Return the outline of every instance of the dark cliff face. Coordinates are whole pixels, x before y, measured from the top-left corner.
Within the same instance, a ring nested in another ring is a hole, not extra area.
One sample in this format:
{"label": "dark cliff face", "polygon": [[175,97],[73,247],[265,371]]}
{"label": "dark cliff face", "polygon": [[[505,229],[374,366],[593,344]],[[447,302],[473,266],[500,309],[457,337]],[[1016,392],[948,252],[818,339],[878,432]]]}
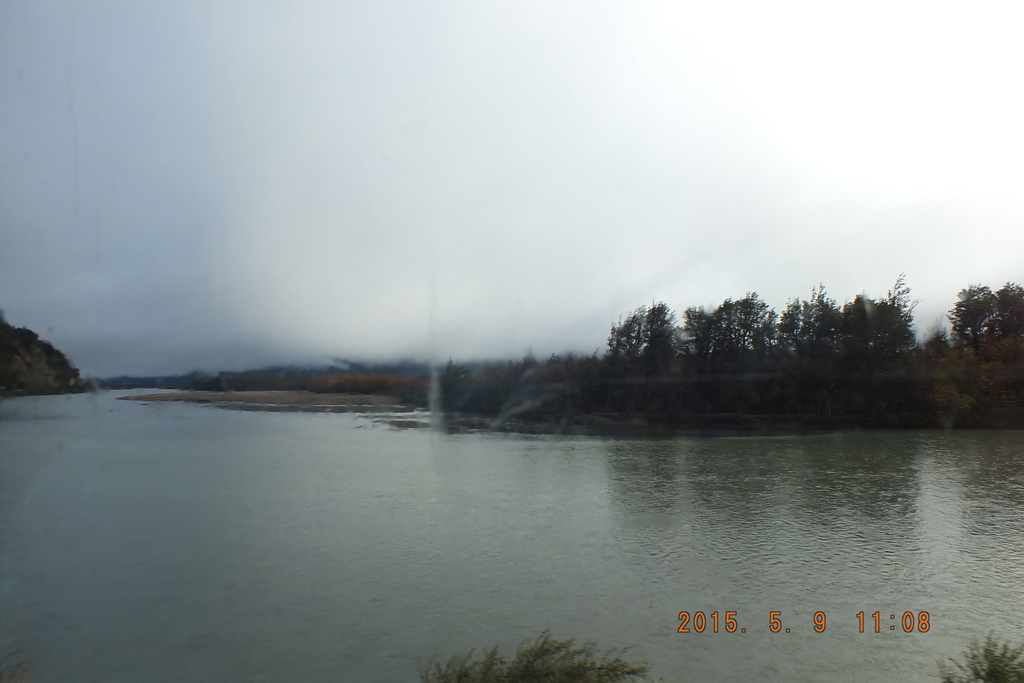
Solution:
{"label": "dark cliff face", "polygon": [[75,393],[85,390],[78,371],[61,352],[29,329],[12,327],[0,316],[0,395],[14,396],[25,395]]}

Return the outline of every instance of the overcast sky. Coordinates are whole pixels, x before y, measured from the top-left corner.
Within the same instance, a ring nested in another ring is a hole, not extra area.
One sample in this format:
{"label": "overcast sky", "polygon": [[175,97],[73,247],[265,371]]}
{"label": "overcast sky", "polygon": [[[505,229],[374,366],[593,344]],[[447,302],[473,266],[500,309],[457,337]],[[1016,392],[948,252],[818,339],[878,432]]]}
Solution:
{"label": "overcast sky", "polygon": [[274,362],[398,358],[471,359],[603,349],[612,322],[639,305],[662,299],[678,311],[755,291],[778,310],[822,281],[840,303],[861,292],[882,297],[902,271],[913,291],[919,329],[936,325],[968,283],[1024,282],[1024,19],[1019,2],[557,2],[266,1],[0,0],[0,304],[11,324],[33,328],[66,352],[87,376],[238,369]]}

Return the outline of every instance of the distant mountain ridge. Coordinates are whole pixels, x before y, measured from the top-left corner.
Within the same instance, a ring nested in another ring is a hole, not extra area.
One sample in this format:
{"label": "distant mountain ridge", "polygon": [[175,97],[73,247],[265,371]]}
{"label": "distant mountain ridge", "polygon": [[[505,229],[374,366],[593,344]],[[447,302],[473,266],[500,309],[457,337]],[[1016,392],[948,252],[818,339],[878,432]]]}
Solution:
{"label": "distant mountain ridge", "polygon": [[146,388],[168,388],[187,389],[219,387],[224,384],[253,384],[261,386],[271,379],[303,379],[321,375],[362,375],[425,376],[430,374],[430,367],[426,363],[414,361],[399,361],[387,363],[364,363],[334,358],[333,364],[321,365],[278,365],[241,371],[212,373],[196,370],[185,374],[149,376],[127,375],[98,379],[99,387],[111,389]]}
{"label": "distant mountain ridge", "polygon": [[196,370],[189,373],[176,375],[159,375],[145,376],[125,375],[102,378],[96,380],[99,387],[109,389],[156,388],[188,388],[194,381],[208,378],[212,376],[208,373]]}
{"label": "distant mountain ridge", "polygon": [[11,396],[74,393],[84,392],[86,388],[80,377],[78,369],[73,366],[65,355],[47,342],[39,338],[38,334],[26,328],[17,328],[6,322],[0,312],[0,396]]}

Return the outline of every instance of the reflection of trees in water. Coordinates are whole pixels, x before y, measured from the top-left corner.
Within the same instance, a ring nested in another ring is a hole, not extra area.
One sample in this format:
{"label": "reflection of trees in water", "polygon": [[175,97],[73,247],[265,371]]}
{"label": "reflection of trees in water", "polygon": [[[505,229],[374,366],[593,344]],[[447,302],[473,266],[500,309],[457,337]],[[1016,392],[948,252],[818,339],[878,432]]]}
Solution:
{"label": "reflection of trees in water", "polygon": [[787,491],[790,487],[788,472],[790,466],[774,439],[713,439],[702,442],[688,463],[687,476],[695,497],[702,509],[719,516],[726,515],[744,520],[748,524],[756,526],[775,515],[788,501]]}
{"label": "reflection of trees in water", "polygon": [[778,553],[773,546],[788,533],[777,529],[779,525],[793,527],[787,520],[789,464],[778,456],[776,442],[770,439],[695,439],[614,443],[608,453],[614,506],[618,507],[625,541],[642,551],[645,563],[650,560],[668,562],[673,573],[682,571],[692,578],[694,572],[719,571],[749,576],[762,570],[766,564],[777,559],[786,542],[781,541]]}
{"label": "reflection of trees in water", "polygon": [[1001,506],[1011,506],[1018,509],[1024,508],[1024,432],[976,432],[969,434],[950,434],[943,440],[951,447],[948,452],[952,455],[952,462],[961,473],[968,497],[974,499],[987,499]]}
{"label": "reflection of trees in water", "polygon": [[1024,510],[1024,433],[1009,432],[982,432],[945,434],[931,438],[929,446],[939,460],[952,468],[960,483],[966,530],[973,534],[1001,534],[1010,531],[1019,537],[1022,527],[1019,521]]}
{"label": "reflection of trees in water", "polygon": [[[794,441],[792,455],[801,465],[794,470],[799,474],[795,503],[815,520],[826,525],[851,516],[860,518],[866,523],[890,523],[903,519],[910,521],[916,511],[920,485],[917,461],[920,438],[912,434],[876,433],[862,434],[849,433]],[[890,530],[898,532],[907,527],[902,525],[890,525]]]}
{"label": "reflection of trees in water", "polygon": [[679,502],[683,471],[682,465],[688,441],[669,440],[665,441],[631,441],[613,442],[608,454],[608,460],[611,472],[611,485],[615,501],[623,510],[643,513],[648,512],[675,513],[679,511]]}
{"label": "reflection of trees in water", "polygon": [[918,486],[915,462],[917,443],[913,437],[888,433],[821,437],[706,439],[613,443],[609,452],[613,491],[622,509],[641,512],[676,512],[689,497],[703,511],[752,519],[794,506],[825,520],[852,513],[876,520],[912,515]]}
{"label": "reflection of trees in water", "polygon": [[922,452],[927,453],[928,510],[925,523],[932,531],[929,539],[935,554],[948,564],[957,584],[953,589],[966,590],[982,585],[989,589],[975,599],[974,612],[1012,621],[1017,618],[1024,584],[1024,565],[1020,561],[1020,549],[1024,544],[1024,447],[1024,432],[964,432],[931,433],[922,437]]}
{"label": "reflection of trees in water", "polygon": [[616,441],[609,444],[607,455],[612,510],[616,515],[621,551],[641,567],[658,567],[654,576],[671,576],[690,565],[695,554],[701,557],[703,544],[695,535],[693,508],[685,466],[694,442],[688,439],[658,441]]}
{"label": "reflection of trees in water", "polygon": [[854,600],[905,601],[925,610],[927,601],[939,605],[936,594],[967,595],[994,616],[1005,599],[1014,605],[1024,581],[1024,567],[1016,556],[1024,540],[1024,437],[1019,433],[866,432],[782,438],[715,438],[660,441],[608,442],[606,449],[611,504],[617,525],[617,548],[636,571],[640,581],[669,585],[681,601],[698,605],[743,604],[748,611],[767,597],[802,609],[813,602],[818,608],[850,611]]}
{"label": "reflection of trees in water", "polygon": [[913,548],[917,524],[917,498],[920,486],[916,460],[920,438],[911,434],[878,433],[788,438],[688,439],[659,442],[625,442],[612,444],[608,454],[614,503],[621,509],[626,527],[685,528],[704,533],[709,550],[719,557],[744,555],[774,557],[805,550],[814,554],[819,546],[844,537],[853,546]]}
{"label": "reflection of trees in water", "polygon": [[918,522],[922,458],[929,458],[959,481],[968,521],[978,531],[1024,512],[1024,438],[1017,432],[938,433],[918,432],[869,432],[793,438],[688,439],[611,442],[607,454],[613,503],[626,514],[686,515],[686,519],[763,527],[768,520],[783,515],[797,515],[820,527],[842,526],[884,532],[887,537],[911,535]]}

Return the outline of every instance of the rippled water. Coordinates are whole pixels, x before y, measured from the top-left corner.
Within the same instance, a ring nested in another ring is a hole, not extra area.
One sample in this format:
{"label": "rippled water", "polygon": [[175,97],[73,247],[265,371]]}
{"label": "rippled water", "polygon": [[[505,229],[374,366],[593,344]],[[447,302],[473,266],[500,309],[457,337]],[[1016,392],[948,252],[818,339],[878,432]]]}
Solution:
{"label": "rippled water", "polygon": [[[629,645],[665,681],[936,681],[936,660],[961,653],[970,638],[991,630],[1024,643],[1024,434],[1011,432],[892,432],[773,438],[733,438],[636,441],[471,434],[445,437],[422,430],[401,430],[357,415],[236,412],[193,405],[146,405],[102,395],[15,399],[0,403],[0,651],[30,662],[38,681],[414,681],[429,657],[500,644],[506,650],[546,629],[608,647]],[[682,611],[719,612],[720,632],[678,633]],[[930,631],[904,633],[900,618],[930,612]],[[741,632],[725,632],[725,611],[734,611]],[[782,632],[768,630],[771,611],[781,612]],[[826,614],[825,632],[813,632],[813,615]],[[865,632],[859,633],[856,613],[864,611]],[[870,615],[880,612],[880,634]]]}

